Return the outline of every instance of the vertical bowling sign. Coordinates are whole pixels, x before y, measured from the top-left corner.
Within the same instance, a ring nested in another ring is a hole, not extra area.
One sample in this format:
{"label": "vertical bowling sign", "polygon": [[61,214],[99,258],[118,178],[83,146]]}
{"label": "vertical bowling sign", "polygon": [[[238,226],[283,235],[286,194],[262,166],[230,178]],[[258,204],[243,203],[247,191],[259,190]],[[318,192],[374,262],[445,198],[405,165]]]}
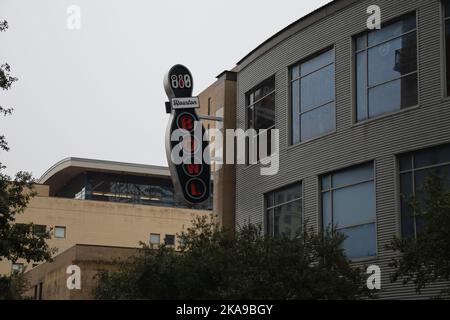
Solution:
{"label": "vertical bowling sign", "polygon": [[166,132],[166,153],[170,171],[176,194],[179,200],[189,205],[193,205],[201,203],[209,199],[210,193],[210,166],[208,144],[208,140],[203,138],[205,135],[205,130],[196,113],[195,109],[199,107],[199,101],[198,97],[192,97],[193,85],[192,73],[183,65],[175,65],[169,70],[164,79],[164,88],[170,101],[166,105],[166,111],[171,113]]}

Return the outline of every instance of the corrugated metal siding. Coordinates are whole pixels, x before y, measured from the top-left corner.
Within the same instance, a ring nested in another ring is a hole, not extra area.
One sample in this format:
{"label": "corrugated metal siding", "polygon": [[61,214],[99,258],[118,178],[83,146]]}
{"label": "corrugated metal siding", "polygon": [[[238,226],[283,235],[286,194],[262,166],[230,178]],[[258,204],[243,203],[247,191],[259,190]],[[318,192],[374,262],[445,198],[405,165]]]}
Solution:
{"label": "corrugated metal siding", "polygon": [[[245,129],[245,92],[275,73],[276,79],[276,125],[280,132],[280,170],[277,176],[260,176],[260,166],[238,166],[236,180],[236,222],[238,226],[249,222],[264,223],[264,193],[297,181],[303,181],[304,195],[304,217],[313,226],[317,227],[320,222],[320,197],[318,191],[318,175],[368,161],[376,161],[376,191],[378,259],[367,264],[377,263],[382,269],[382,298],[418,298],[412,286],[403,286],[399,283],[391,284],[389,280],[391,269],[387,266],[393,255],[383,247],[399,230],[398,180],[395,155],[407,151],[450,142],[450,101],[442,99],[441,86],[441,3],[437,0],[423,0],[373,1],[361,1],[338,12],[301,31],[275,47],[251,63],[238,73],[237,115],[237,127]],[[352,68],[352,36],[366,30],[366,8],[374,3],[381,7],[383,22],[417,9],[418,19],[419,73],[419,106],[364,123],[352,124],[353,91]],[[335,46],[336,62],[336,132],[312,141],[289,147],[288,66],[331,45]],[[424,291],[421,297],[436,294],[441,287],[435,286]]]}

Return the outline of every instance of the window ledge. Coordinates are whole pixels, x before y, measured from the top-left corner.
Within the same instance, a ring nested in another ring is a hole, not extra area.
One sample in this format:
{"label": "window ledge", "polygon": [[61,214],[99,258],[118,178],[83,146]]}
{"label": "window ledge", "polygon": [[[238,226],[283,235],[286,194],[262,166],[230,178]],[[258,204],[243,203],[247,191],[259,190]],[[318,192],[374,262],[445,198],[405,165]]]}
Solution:
{"label": "window ledge", "polygon": [[377,116],[372,118],[360,121],[354,122],[351,127],[356,127],[361,126],[384,119],[390,117],[407,112],[408,112],[419,109],[421,105],[416,105],[414,106],[413,106],[395,111]]}
{"label": "window ledge", "polygon": [[316,137],[291,145],[287,147],[287,150],[295,149],[302,146],[313,142],[317,140],[322,139],[329,136],[333,135],[337,133],[337,132],[336,128],[335,130],[331,131]]}

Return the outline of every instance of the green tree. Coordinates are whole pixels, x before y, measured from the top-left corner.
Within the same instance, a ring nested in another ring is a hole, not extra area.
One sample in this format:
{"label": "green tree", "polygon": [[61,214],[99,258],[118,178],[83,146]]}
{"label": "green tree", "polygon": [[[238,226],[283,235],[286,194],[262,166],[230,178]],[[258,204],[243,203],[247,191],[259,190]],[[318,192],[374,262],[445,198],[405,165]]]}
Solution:
{"label": "green tree", "polygon": [[140,255],[127,262],[122,263],[118,271],[100,272],[95,295],[98,299],[356,299],[368,293],[365,288],[365,279],[358,268],[351,267],[341,248],[343,236],[330,233],[319,234],[307,229],[295,238],[283,237],[275,238],[263,235],[259,226],[248,225],[233,233],[227,231],[203,217],[193,221],[193,226],[179,235],[180,246],[178,251],[164,245],[156,248],[145,246]]}
{"label": "green tree", "polygon": [[[448,180],[432,175],[427,180],[422,189],[421,196],[414,196],[409,200],[409,204],[412,210],[414,216],[422,221],[423,227],[418,233],[416,237],[395,237],[392,242],[388,245],[388,248],[399,252],[399,256],[393,259],[391,266],[395,267],[395,272],[391,276],[392,282],[400,281],[405,285],[409,283],[414,283],[416,292],[420,293],[426,286],[439,281],[446,281],[450,280],[450,189],[444,184]],[[447,282],[447,288],[441,292],[441,297],[450,297],[450,288]]]}
{"label": "green tree", "polygon": [[[18,78],[11,76],[11,72],[9,64],[5,63],[0,65],[0,87],[4,90],[8,90],[11,86]],[[8,151],[9,149],[4,135],[0,133],[0,150]],[[12,108],[5,108],[0,105],[0,115],[6,116],[11,114],[13,110]],[[0,21],[0,32],[5,31],[8,27],[7,21]]]}
{"label": "green tree", "polygon": [[26,278],[23,273],[17,273],[19,274],[14,274],[10,276],[0,276],[0,300],[17,300],[22,298],[28,287],[28,282]]}
{"label": "green tree", "polygon": [[[33,224],[15,224],[16,215],[23,212],[31,199],[35,195],[34,186],[34,181],[29,173],[25,172],[18,172],[13,179],[4,172],[6,168],[0,161],[0,260],[7,259],[14,262],[20,259],[24,259],[28,261],[40,262],[50,259],[54,250],[49,248],[46,242],[50,237],[50,231],[43,234],[35,234]],[[16,290],[18,281],[18,276],[12,277],[2,277],[0,280],[0,297],[14,297],[21,290]],[[5,63],[0,66],[0,87],[4,90],[8,90],[17,79],[11,75],[11,70],[9,65]],[[0,151],[6,152],[10,150],[4,135],[0,133]],[[7,116],[11,114],[13,109],[0,106],[0,116]],[[5,31],[8,27],[7,21],[0,21],[0,32]],[[4,291],[10,289],[14,291],[8,292]]]}

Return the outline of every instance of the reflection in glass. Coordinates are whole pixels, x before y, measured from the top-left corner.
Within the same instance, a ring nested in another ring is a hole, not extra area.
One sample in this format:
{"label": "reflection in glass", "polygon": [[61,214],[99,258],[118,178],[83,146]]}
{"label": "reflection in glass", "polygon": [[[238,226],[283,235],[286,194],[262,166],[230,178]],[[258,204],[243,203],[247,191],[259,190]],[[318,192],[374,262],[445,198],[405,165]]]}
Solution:
{"label": "reflection in glass", "polygon": [[368,114],[367,107],[367,75],[366,71],[367,65],[367,56],[366,52],[361,52],[356,55],[356,80],[357,90],[356,94],[357,112],[357,120],[360,121],[366,119]]}
{"label": "reflection in glass", "polygon": [[396,79],[406,74],[413,72],[417,70],[416,32],[414,32],[404,36],[390,41],[372,48],[368,52],[368,59],[369,63],[368,67],[369,75],[369,86],[371,87],[381,83]]}
{"label": "reflection in glass", "polygon": [[373,46],[380,43],[398,36],[416,29],[416,14],[414,13],[406,17],[400,21],[392,23],[389,25],[384,26],[379,30],[375,30],[368,33],[368,45]]}
{"label": "reflection in glass", "polygon": [[274,124],[275,102],[275,94],[273,93],[268,96],[262,100],[254,105],[255,115],[255,122],[253,128],[257,130],[271,128]]}
{"label": "reflection in glass", "polygon": [[335,73],[334,62],[334,49],[331,49],[304,62],[291,68],[291,75],[297,74],[297,67],[300,71],[300,78],[291,78],[291,119],[291,138],[293,144],[313,138],[334,130],[335,128],[335,109],[334,105],[335,89],[335,81],[334,77]]}
{"label": "reflection in glass", "polygon": [[416,105],[418,102],[417,73],[401,78],[373,88],[369,89],[369,118],[398,110]]}
{"label": "reflection in glass", "polygon": [[301,113],[306,112],[314,108],[325,104],[330,102],[334,100],[334,65],[330,65],[301,79],[301,96],[300,100],[301,104]]}
{"label": "reflection in glass", "polygon": [[266,199],[266,234],[276,237],[283,235],[290,237],[293,237],[301,231],[302,223],[302,184],[295,184],[287,187],[270,192],[265,195]]}
{"label": "reflection in glass", "polygon": [[290,237],[294,237],[300,232],[301,228],[301,214],[299,214],[301,211],[300,204],[301,206],[301,201],[294,201],[294,202],[276,207],[274,215],[274,223],[275,225],[274,236],[284,235]]}
{"label": "reflection in glass", "polygon": [[401,218],[402,236],[416,236],[424,228],[424,220],[419,217],[413,215],[412,209],[410,205],[411,197],[415,196],[419,206],[423,206],[426,202],[428,195],[425,188],[427,183],[432,178],[437,178],[437,180],[445,190],[450,190],[450,144],[440,146],[417,151],[399,156],[399,163],[401,172],[400,177],[400,187],[401,195],[400,199],[401,209]]}
{"label": "reflection in glass", "polygon": [[313,58],[301,64],[301,76],[303,77],[326,66],[331,64],[334,63],[334,50],[328,50],[328,51]]}
{"label": "reflection in glass", "polygon": [[450,162],[450,145],[445,145],[434,148],[418,151],[414,153],[414,167],[419,168],[427,166],[431,166],[443,163]]}
{"label": "reflection in glass", "polygon": [[356,167],[339,171],[333,174],[333,188],[337,188],[350,185],[368,181],[368,180],[372,180],[374,176],[373,163],[369,163]]}
{"label": "reflection in glass", "polygon": [[323,229],[326,230],[335,226],[335,224],[332,220],[332,215],[331,204],[332,206],[331,199],[331,192],[326,192],[322,194],[322,217]]}
{"label": "reflection in glass", "polygon": [[355,227],[342,229],[337,231],[341,233],[348,237],[344,241],[343,246],[345,249],[345,253],[348,258],[351,259],[367,257],[372,257],[376,255],[376,233],[375,224],[371,223]]}
{"label": "reflection in glass", "polygon": [[301,115],[301,132],[302,140],[307,140],[320,135],[324,133],[329,132],[335,129],[335,111],[334,102],[329,104],[305,113]]}
{"label": "reflection in glass", "polygon": [[[338,232],[342,232],[348,236],[343,245],[347,255],[351,258],[361,258],[375,255],[376,251],[376,237],[375,224],[376,214],[375,191],[373,163],[369,163],[330,174],[322,176],[322,190],[327,190],[322,192],[322,216],[323,230],[336,226]],[[330,189],[325,188],[331,185]]]}
{"label": "reflection in glass", "polygon": [[374,195],[375,193],[373,181],[372,181],[352,186],[346,188],[338,189],[333,192],[333,222],[338,228],[341,226],[357,225],[366,222],[372,221],[375,216],[375,202]]}
{"label": "reflection in glass", "polygon": [[[86,172],[76,176],[57,192],[56,197],[74,198],[84,200],[91,200],[140,204],[173,207],[187,207],[175,199],[174,189],[170,177],[164,178],[163,177],[139,176],[98,172]],[[210,200],[202,204],[193,207],[197,209],[206,209],[210,210],[212,207],[212,198]]]}
{"label": "reflection in glass", "polygon": [[[273,129],[275,125],[275,77],[271,77],[259,85],[254,89],[246,94],[247,105],[246,108],[247,110],[247,129],[255,129],[259,135],[260,130]],[[246,147],[247,149],[247,164],[253,163],[259,160],[260,138],[258,137],[252,137],[256,142],[256,156],[254,153],[253,145],[249,142]],[[267,155],[271,155],[272,150],[271,146],[270,131],[265,142],[265,148],[268,152]]]}
{"label": "reflection in glass", "polygon": [[[408,107],[418,105],[417,70],[417,46],[416,17],[412,14],[379,30],[372,31],[355,38],[356,51],[355,55],[356,105],[356,121],[361,121]],[[368,35],[368,47],[364,48],[362,44]]]}
{"label": "reflection in glass", "polygon": [[279,204],[287,202],[301,198],[301,195],[302,189],[300,184],[295,184],[289,187],[285,188],[284,188],[274,192],[276,204]]}
{"label": "reflection in glass", "polygon": [[300,141],[300,115],[299,117],[300,111],[300,80],[297,80],[291,83],[291,101],[292,109],[291,117],[292,125],[291,123],[292,131],[292,142],[294,143]]}

